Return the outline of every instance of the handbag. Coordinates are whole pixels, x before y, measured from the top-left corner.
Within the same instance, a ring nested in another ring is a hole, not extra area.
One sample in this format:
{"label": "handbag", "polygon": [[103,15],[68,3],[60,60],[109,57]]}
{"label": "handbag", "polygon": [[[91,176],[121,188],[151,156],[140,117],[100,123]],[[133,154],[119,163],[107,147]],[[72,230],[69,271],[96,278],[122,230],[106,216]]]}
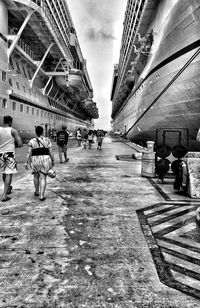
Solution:
{"label": "handbag", "polygon": [[51,168],[51,169],[48,170],[47,175],[48,176],[51,178],[55,178],[56,176],[56,171],[55,170]]}

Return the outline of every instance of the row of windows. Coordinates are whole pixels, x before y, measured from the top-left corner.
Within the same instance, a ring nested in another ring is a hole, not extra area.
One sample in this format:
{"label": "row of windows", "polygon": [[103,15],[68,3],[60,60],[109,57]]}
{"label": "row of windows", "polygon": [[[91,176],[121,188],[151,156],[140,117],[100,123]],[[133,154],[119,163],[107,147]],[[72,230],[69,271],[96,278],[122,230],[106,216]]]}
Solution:
{"label": "row of windows", "polygon": [[[13,86],[13,82],[11,78],[9,78],[9,84],[12,88]],[[16,85],[18,90],[20,90],[20,85],[18,81],[16,81]],[[27,90],[25,86],[23,84],[22,86],[24,93],[27,93]],[[31,94],[31,89],[28,89],[30,94]]]}
{"label": "row of windows", "polygon": [[[17,80],[16,82],[16,86],[19,91],[21,90],[21,88],[23,89],[24,93],[28,93],[27,92],[31,95],[33,94],[38,98],[40,97],[43,101],[44,99],[43,95],[38,92],[26,88],[25,85],[21,85]],[[66,107],[61,104],[58,103],[52,99],[49,98],[49,102],[50,106],[57,108],[63,111],[63,112],[67,112],[67,111]],[[9,84],[13,89],[13,81],[10,77],[9,80]],[[6,103],[7,102],[3,103],[2,108],[6,108]],[[2,81],[3,79],[3,75],[6,79],[6,75],[3,74],[3,73],[7,74],[4,72],[2,72]]]}
{"label": "row of windows", "polygon": [[[44,96],[38,91],[37,93],[33,88],[32,90],[28,88],[25,87],[27,86],[20,84],[17,80],[15,83],[18,90],[20,91],[22,88],[24,93],[28,93],[29,95],[33,95],[37,98],[35,99],[41,99],[39,100],[44,101]],[[10,77],[9,79],[9,84],[13,89],[13,82],[14,82]]]}
{"label": "row of windows", "polygon": [[[17,110],[17,105],[19,105],[19,111],[21,112],[25,112],[26,114],[30,114],[39,116],[51,119],[53,119],[53,117],[57,120],[64,120],[65,118],[61,116],[55,115],[49,112],[45,111],[32,107],[25,105],[21,103],[18,103],[14,101],[12,101],[12,110],[15,111]],[[7,109],[8,107],[8,103],[7,99],[3,98],[2,101],[2,109]]]}

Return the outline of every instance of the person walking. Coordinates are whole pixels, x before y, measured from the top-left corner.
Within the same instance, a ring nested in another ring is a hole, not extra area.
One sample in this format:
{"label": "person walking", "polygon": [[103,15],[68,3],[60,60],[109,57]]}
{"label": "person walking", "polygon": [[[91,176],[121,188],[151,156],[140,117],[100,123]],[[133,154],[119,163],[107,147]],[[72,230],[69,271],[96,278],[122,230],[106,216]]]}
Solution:
{"label": "person walking", "polygon": [[36,196],[40,196],[40,200],[43,201],[47,198],[45,197],[46,183],[46,179],[48,171],[54,166],[54,155],[53,155],[51,142],[49,138],[43,136],[43,127],[39,126],[38,125],[35,129],[36,137],[31,139],[29,142],[27,155],[25,163],[25,167],[28,171],[28,166],[30,166],[32,170],[34,184],[35,190],[34,195]]}
{"label": "person walking", "polygon": [[53,129],[52,133],[52,137],[53,141],[56,141],[56,138],[57,134],[56,129]]}
{"label": "person walking", "polygon": [[101,132],[97,132],[97,145],[98,143],[97,149],[101,150],[102,146],[103,137]]}
{"label": "person walking", "polygon": [[93,132],[90,130],[88,134],[88,141],[89,143],[88,148],[91,149],[92,148],[93,136]]}
{"label": "person walking", "polygon": [[88,134],[87,129],[84,129],[82,133],[83,148],[86,149],[88,137]]}
{"label": "person walking", "polygon": [[4,116],[3,121],[3,127],[0,127],[0,167],[4,184],[4,188],[1,200],[3,202],[7,201],[11,199],[7,194],[11,194],[12,187],[11,182],[12,184],[12,177],[14,173],[17,173],[17,165],[15,157],[15,147],[22,147],[22,141],[16,130],[11,127],[13,121],[12,117],[8,116]]}
{"label": "person walking", "polygon": [[67,131],[66,130],[66,126],[63,125],[62,128],[62,130],[57,133],[57,143],[59,154],[60,163],[64,162],[62,160],[62,153],[64,153],[64,158],[66,163],[67,162],[69,161],[69,158],[67,158],[67,147],[69,135]]}
{"label": "person walking", "polygon": [[82,137],[81,134],[81,130],[82,129],[78,128],[76,134],[77,141],[78,143],[78,147],[82,146],[81,145],[81,141]]}
{"label": "person walking", "polygon": [[103,139],[101,135],[97,136],[97,142],[98,144],[97,149],[101,150],[102,146],[102,139]]}

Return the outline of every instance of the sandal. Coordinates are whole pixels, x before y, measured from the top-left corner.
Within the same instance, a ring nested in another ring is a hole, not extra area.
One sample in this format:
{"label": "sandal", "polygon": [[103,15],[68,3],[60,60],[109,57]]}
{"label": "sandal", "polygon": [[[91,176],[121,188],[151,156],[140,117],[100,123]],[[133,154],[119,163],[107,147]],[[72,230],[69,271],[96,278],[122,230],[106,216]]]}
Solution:
{"label": "sandal", "polygon": [[34,192],[35,197],[36,196],[39,196],[39,193]]}
{"label": "sandal", "polygon": [[40,197],[40,201],[43,201],[47,198],[45,197],[41,198]]}
{"label": "sandal", "polygon": [[5,202],[11,200],[11,198],[9,197],[6,198],[1,200],[3,202]]}

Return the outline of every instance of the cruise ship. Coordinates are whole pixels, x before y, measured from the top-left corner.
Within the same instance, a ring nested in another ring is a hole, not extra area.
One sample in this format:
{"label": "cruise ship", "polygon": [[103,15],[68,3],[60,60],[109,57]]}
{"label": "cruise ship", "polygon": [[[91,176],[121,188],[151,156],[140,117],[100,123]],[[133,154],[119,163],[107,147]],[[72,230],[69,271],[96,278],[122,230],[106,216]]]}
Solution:
{"label": "cruise ship", "polygon": [[200,142],[197,141],[197,134],[200,127],[200,13],[200,0],[128,0],[125,14],[119,61],[114,67],[111,95],[112,107],[112,131],[123,134],[128,139],[145,146],[148,140],[156,141],[157,132],[162,129],[171,130],[168,140],[169,146],[174,146],[182,140],[177,141],[177,137],[182,128],[185,133],[189,150],[200,150]]}
{"label": "cruise ship", "polygon": [[69,132],[75,132],[77,128],[91,128],[94,124],[94,119],[98,118],[98,109],[96,104],[93,100],[93,90],[87,69],[86,62],[83,56],[69,9],[66,0],[0,0],[0,126],[4,115],[9,115],[13,117],[13,127],[16,128],[24,140],[27,140],[34,135],[35,126],[40,125],[44,127],[46,136],[52,130],[59,130],[63,124],[66,125]]}

